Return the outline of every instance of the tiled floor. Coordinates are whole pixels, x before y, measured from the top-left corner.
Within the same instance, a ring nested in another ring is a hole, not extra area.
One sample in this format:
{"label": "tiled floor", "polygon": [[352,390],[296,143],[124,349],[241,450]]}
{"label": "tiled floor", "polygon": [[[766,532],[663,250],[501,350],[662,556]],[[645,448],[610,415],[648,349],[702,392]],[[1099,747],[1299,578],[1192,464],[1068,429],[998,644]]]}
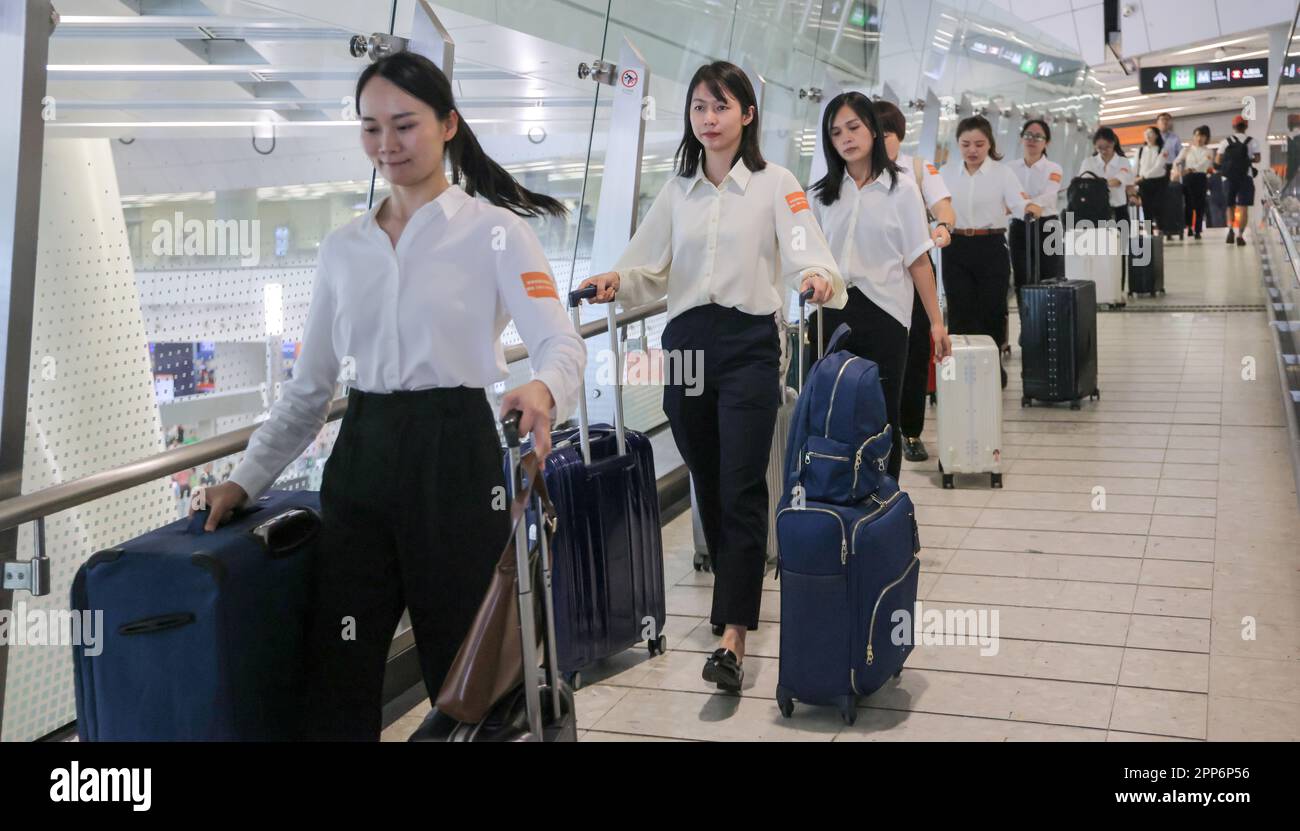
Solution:
{"label": "tiled floor", "polygon": [[[917,505],[923,548],[920,598],[927,609],[998,609],[1001,644],[996,656],[981,656],[978,646],[917,646],[900,678],[862,702],[856,726],[845,727],[834,709],[799,705],[792,719],[782,718],[774,702],[779,634],[779,584],[768,574],[760,629],[749,636],[744,696],[713,695],[698,676],[705,656],[715,645],[707,620],[712,577],[693,571],[690,518],[683,515],[664,529],[670,652],[655,658],[635,649],[588,673],[577,698],[582,740],[795,740],[880,741],[928,739],[1124,741],[1124,740],[1300,739],[1300,523],[1271,341],[1262,313],[1106,313],[1099,316],[1102,399],[1073,412],[1062,406],[1021,409],[1016,367],[1004,400],[1004,489],[989,490],[987,477],[959,477],[957,490],[942,491],[935,462],[905,466],[902,483]],[[1262,303],[1255,250],[1226,247],[1215,231],[1213,241],[1170,245],[1166,252],[1168,296],[1145,304]],[[427,703],[386,730],[385,738],[402,739],[419,722]],[[1243,380],[1243,360],[1254,358],[1255,380]],[[933,448],[933,420],[924,436]]]}

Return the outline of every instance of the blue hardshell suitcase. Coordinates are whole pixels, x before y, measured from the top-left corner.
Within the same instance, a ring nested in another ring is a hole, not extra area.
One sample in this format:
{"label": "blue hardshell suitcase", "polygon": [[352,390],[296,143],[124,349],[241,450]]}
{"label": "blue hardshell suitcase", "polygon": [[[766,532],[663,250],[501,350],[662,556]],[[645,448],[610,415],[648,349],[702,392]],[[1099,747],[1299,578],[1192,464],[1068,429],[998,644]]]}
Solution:
{"label": "blue hardshell suitcase", "polygon": [[304,698],[303,658],[310,589],[310,571],[320,524],[318,492],[271,490],[213,532],[205,532],[206,510],[91,556],[76,572],[71,594],[71,610],[103,610],[102,637],[98,647],[74,646],[74,676],[79,738],[83,741],[270,741],[299,739]]}

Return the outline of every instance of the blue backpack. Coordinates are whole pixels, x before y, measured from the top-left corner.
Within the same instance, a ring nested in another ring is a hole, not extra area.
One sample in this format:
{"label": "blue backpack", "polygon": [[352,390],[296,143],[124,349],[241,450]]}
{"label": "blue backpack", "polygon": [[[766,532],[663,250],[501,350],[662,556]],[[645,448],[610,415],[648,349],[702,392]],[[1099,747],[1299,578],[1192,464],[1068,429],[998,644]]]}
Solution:
{"label": "blue backpack", "polygon": [[852,330],[843,323],[835,331],[823,358],[813,365],[793,414],[785,460],[785,487],[780,506],[788,506],[797,487],[801,487],[805,500],[845,505],[857,504],[885,486],[892,491],[897,487],[886,471],[893,440],[877,364],[842,349]]}

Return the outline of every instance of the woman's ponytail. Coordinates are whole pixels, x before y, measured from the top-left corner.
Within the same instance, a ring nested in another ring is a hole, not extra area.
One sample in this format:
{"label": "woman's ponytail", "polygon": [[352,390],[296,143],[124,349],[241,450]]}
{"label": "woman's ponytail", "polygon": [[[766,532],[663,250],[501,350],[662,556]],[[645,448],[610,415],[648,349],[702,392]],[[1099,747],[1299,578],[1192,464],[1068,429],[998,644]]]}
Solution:
{"label": "woman's ponytail", "polygon": [[460,116],[457,132],[447,144],[446,153],[451,166],[453,184],[463,184],[464,191],[471,196],[480,195],[492,204],[507,209],[520,216],[563,215],[568,211],[557,199],[525,189],[502,167],[487,155],[461,113],[457,110],[450,82],[442,71],[428,58],[410,51],[401,51],[386,56],[370,64],[358,78],[355,94],[358,103],[366,83],[377,75],[384,78],[432,108],[439,119],[446,120],[454,110]]}

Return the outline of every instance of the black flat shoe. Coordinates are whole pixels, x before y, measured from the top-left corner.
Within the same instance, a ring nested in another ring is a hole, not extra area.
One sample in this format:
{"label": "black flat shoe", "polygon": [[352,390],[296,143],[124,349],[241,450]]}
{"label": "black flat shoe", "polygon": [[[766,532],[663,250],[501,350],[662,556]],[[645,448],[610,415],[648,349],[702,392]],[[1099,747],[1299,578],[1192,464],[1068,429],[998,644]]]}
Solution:
{"label": "black flat shoe", "polygon": [[1245,241],[1244,236],[1238,236],[1236,243],[1237,246],[1246,246],[1247,242]]}
{"label": "black flat shoe", "polygon": [[733,651],[723,648],[718,648],[706,662],[702,675],[704,681],[716,684],[719,689],[729,692],[740,692],[744,675],[744,671]]}
{"label": "black flat shoe", "polygon": [[904,458],[911,462],[923,462],[929,459],[929,455],[922,441],[918,438],[908,437],[904,437],[903,446]]}

